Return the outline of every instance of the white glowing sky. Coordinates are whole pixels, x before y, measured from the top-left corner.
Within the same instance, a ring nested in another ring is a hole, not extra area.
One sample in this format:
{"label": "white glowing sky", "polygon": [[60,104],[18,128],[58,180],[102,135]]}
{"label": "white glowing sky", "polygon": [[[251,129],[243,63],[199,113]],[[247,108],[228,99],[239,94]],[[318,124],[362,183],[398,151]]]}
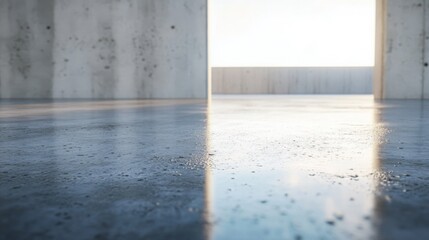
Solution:
{"label": "white glowing sky", "polygon": [[212,66],[365,66],[374,66],[375,12],[375,0],[210,0],[210,60]]}

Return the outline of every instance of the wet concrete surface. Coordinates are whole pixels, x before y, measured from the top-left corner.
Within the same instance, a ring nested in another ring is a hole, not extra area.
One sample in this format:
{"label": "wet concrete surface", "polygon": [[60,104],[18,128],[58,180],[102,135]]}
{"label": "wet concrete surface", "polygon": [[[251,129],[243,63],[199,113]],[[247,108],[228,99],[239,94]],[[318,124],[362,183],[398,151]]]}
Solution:
{"label": "wet concrete surface", "polygon": [[215,96],[211,103],[190,100],[90,101],[35,102],[31,101],[0,101],[0,228],[0,239],[426,239],[429,234],[429,101],[396,101],[374,102],[370,95],[358,96]]}

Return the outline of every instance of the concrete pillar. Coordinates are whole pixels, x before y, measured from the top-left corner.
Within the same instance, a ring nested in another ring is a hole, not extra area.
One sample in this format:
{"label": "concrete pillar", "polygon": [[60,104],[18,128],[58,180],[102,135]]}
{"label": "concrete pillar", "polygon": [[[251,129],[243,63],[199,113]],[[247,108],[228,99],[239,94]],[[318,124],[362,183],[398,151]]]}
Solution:
{"label": "concrete pillar", "polygon": [[429,98],[429,75],[428,68],[429,38],[429,0],[377,0],[376,45],[376,57],[374,73],[374,94],[376,99],[416,99]]}
{"label": "concrete pillar", "polygon": [[207,0],[96,0],[92,1],[82,0],[0,0],[0,98],[106,98],[110,99],[127,98],[208,98],[208,75]]}

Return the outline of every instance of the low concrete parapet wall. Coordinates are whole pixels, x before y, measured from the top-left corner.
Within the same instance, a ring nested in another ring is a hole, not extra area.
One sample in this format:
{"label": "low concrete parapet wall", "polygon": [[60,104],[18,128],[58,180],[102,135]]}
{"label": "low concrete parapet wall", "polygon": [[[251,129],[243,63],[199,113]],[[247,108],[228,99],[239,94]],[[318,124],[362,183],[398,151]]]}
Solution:
{"label": "low concrete parapet wall", "polygon": [[212,93],[215,94],[372,94],[373,67],[216,67],[212,69]]}

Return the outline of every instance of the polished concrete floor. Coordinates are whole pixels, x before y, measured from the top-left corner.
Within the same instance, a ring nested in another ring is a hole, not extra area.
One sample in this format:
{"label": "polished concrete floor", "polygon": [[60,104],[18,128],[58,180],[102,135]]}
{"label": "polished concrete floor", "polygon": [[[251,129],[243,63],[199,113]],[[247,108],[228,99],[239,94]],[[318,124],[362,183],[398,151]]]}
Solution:
{"label": "polished concrete floor", "polygon": [[371,96],[215,96],[211,103],[187,100],[97,101],[65,101],[55,102],[39,101],[0,101],[0,239],[314,239],[429,239],[429,101],[394,101],[374,102]]}

